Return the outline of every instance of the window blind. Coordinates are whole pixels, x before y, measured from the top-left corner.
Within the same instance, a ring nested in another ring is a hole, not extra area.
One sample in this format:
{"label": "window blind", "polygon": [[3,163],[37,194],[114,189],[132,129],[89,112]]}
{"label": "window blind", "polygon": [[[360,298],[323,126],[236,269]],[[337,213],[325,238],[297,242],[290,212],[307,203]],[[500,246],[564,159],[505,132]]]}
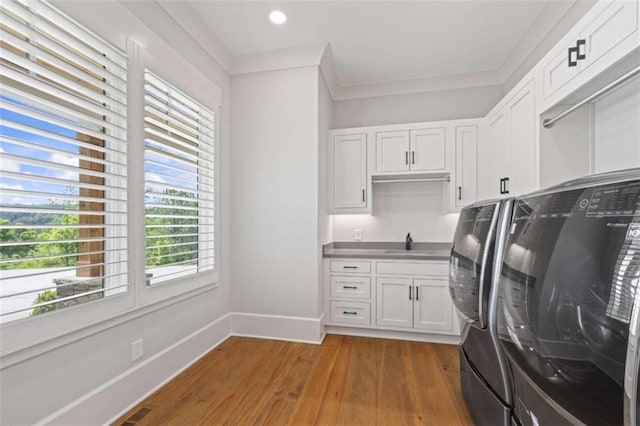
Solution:
{"label": "window blind", "polygon": [[126,98],[127,61],[125,53],[109,44],[43,1],[5,0],[0,5],[0,198],[0,323],[66,307],[128,291],[126,240],[127,183]]}
{"label": "window blind", "polygon": [[146,248],[145,252],[147,283],[152,285],[173,279],[213,270],[215,265],[214,212],[214,113],[146,69],[145,74],[145,182]]}

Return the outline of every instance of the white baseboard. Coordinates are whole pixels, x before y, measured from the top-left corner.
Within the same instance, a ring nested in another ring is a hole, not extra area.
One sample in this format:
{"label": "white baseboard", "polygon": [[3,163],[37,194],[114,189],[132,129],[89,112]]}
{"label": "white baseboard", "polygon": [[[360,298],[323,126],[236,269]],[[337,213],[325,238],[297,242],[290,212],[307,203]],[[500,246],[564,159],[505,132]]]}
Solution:
{"label": "white baseboard", "polygon": [[116,377],[38,422],[37,424],[63,424],[67,425],[82,424],[87,424],[89,418],[92,424],[111,424],[118,418],[158,389],[228,338],[231,325],[231,315],[227,314],[177,342],[169,347]]}
{"label": "white baseboard", "polygon": [[278,340],[290,341],[315,344],[321,344],[324,338],[324,328],[323,319],[324,315],[319,318],[309,318],[258,314],[235,312],[231,312],[231,334],[235,336],[251,337]]}
{"label": "white baseboard", "polygon": [[364,337],[382,338],[386,339],[405,340],[423,342],[458,345],[460,342],[460,336],[452,335],[434,334],[410,332],[397,331],[374,329],[357,328],[337,326],[331,326],[327,325],[325,330],[327,334],[333,334],[353,336]]}

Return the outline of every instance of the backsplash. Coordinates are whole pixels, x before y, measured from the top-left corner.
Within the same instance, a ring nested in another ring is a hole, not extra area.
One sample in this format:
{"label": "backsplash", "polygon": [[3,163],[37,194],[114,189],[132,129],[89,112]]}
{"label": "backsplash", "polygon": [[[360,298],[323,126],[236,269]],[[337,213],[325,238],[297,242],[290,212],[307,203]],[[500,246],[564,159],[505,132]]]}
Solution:
{"label": "backsplash", "polygon": [[410,232],[415,242],[452,242],[453,236],[458,218],[458,213],[446,213],[445,208],[446,201],[443,195],[447,184],[435,182],[414,182],[410,183],[380,183],[374,184],[373,193],[373,215],[332,215],[332,235],[333,241],[354,241],[355,229],[362,229],[362,241],[404,241],[406,234]]}

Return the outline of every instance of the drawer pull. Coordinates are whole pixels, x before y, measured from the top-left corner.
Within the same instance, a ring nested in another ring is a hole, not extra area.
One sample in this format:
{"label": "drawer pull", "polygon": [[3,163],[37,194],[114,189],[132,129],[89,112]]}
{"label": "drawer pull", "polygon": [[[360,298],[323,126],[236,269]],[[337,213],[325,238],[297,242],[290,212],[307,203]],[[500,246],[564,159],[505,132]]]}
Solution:
{"label": "drawer pull", "polygon": [[344,289],[351,289],[356,290],[357,288],[357,286],[348,286],[344,285],[343,288]]}
{"label": "drawer pull", "polygon": [[420,287],[416,286],[415,293],[415,297],[416,301],[419,301],[419,288]]}
{"label": "drawer pull", "polygon": [[358,266],[343,266],[343,269],[358,269]]}
{"label": "drawer pull", "polygon": [[348,315],[356,315],[357,317],[357,312],[347,311],[343,311],[343,314]]}

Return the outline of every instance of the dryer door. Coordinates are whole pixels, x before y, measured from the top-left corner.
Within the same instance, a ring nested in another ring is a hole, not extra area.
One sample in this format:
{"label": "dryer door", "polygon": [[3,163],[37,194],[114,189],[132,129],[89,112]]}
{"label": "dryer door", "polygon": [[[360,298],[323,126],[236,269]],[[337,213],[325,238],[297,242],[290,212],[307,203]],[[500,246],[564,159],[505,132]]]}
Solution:
{"label": "dryer door", "polygon": [[629,327],[636,288],[640,281],[640,181],[568,190],[516,200],[510,234],[506,247],[499,286],[498,331],[514,374],[517,416],[524,422],[530,416],[532,423],[560,424],[565,423],[621,424],[623,420],[623,388]]}
{"label": "dryer door", "polygon": [[461,211],[456,230],[450,260],[450,277],[449,284],[450,294],[457,309],[465,317],[475,326],[481,328],[486,328],[487,320],[487,306],[489,290],[491,279],[491,269],[495,239],[495,230],[498,213],[499,202],[485,205],[475,205],[465,208]]}

